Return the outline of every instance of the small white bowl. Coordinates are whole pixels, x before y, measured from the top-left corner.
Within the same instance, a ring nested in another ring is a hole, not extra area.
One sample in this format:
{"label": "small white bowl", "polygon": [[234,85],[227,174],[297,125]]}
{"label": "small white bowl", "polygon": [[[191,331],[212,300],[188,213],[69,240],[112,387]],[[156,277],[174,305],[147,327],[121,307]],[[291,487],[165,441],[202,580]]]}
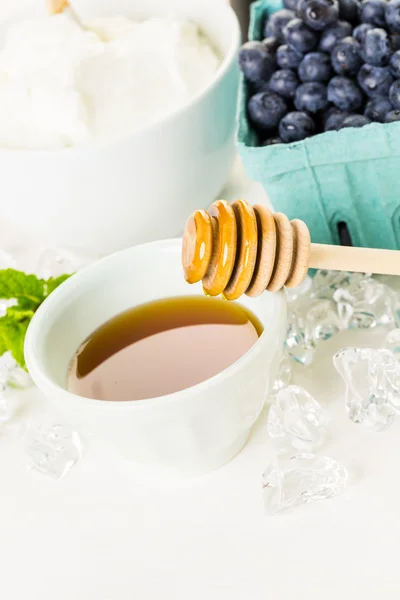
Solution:
{"label": "small white bowl", "polygon": [[[171,14],[190,19],[201,27],[213,42],[223,58],[219,69],[207,87],[194,97],[190,103],[154,124],[115,140],[88,146],[49,151],[16,150],[0,149],[0,195],[2,199],[1,219],[11,227],[38,237],[45,246],[62,245],[92,249],[105,254],[139,243],[181,235],[188,215],[197,208],[205,208],[213,201],[227,179],[235,153],[234,141],[238,83],[237,52],[240,42],[239,23],[233,11],[226,2],[216,0],[75,0],[74,5],[83,18],[122,15],[141,18],[157,15]],[[5,29],[16,20],[41,14],[46,3],[32,0],[20,15],[14,6],[8,19],[1,8],[0,41]]]}
{"label": "small white bowl", "polygon": [[117,253],[94,264],[79,272],[52,293],[36,313],[27,332],[25,347],[26,362],[32,378],[58,412],[74,424],[102,439],[117,449],[126,457],[142,465],[180,475],[191,475],[217,468],[233,457],[243,446],[264,404],[268,388],[274,379],[286,329],[286,300],[283,292],[273,294],[266,292],[258,298],[243,297],[242,301],[261,321],[265,329],[257,342],[241,359],[215,376],[195,386],[173,394],[147,400],[115,402],[93,400],[74,395],[66,389],[67,369],[72,356],[85,338],[98,327],[117,314],[133,306],[164,297],[201,294],[201,285],[188,285],[183,278],[181,263],[181,240],[170,240],[142,245]]}

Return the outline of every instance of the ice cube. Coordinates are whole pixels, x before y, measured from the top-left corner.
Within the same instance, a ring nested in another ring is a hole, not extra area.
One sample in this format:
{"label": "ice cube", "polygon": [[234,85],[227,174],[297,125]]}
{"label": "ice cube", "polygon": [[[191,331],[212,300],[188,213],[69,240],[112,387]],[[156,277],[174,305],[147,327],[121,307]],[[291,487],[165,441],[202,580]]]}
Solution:
{"label": "ice cube", "polygon": [[297,450],[314,450],[321,446],[326,436],[326,426],[328,422],[327,416],[320,405],[305,389],[295,385],[291,385],[279,391],[274,403],[270,406],[268,417],[268,435],[273,439],[278,451],[282,453]]}
{"label": "ice cube", "polygon": [[16,412],[17,408],[15,402],[13,402],[10,390],[6,384],[0,382],[0,432],[4,427],[4,425],[8,423],[12,418]]}
{"label": "ice cube", "polygon": [[400,364],[396,359],[393,353],[384,349],[344,348],[335,355],[333,360],[336,368],[346,384],[346,407],[350,418],[356,423],[360,423],[377,431],[381,431],[390,426],[395,417],[396,413],[400,412]]}
{"label": "ice cube", "polygon": [[264,506],[266,515],[272,515],[286,509],[295,507],[302,504],[315,501],[334,497],[346,490],[348,479],[348,473],[344,466],[337,461],[326,456],[319,456],[309,453],[302,453],[288,458],[280,456],[275,458],[266,469],[262,476],[262,482]]}
{"label": "ice cube", "polygon": [[396,358],[400,361],[400,328],[396,328],[391,331],[386,335],[382,345],[383,345],[383,348],[388,350],[395,354]]}
{"label": "ice cube", "polygon": [[0,381],[0,434],[8,431],[14,419],[21,407],[21,398],[14,394],[7,382],[3,378]]}
{"label": "ice cube", "polygon": [[354,299],[351,295],[349,291],[345,289],[340,288],[335,291],[333,295],[333,299],[336,304],[336,308],[340,324],[343,329],[348,329],[351,325],[354,313]]}
{"label": "ice cube", "polygon": [[359,273],[354,273],[342,271],[338,271],[318,270],[313,281],[313,296],[320,299],[326,299],[331,300],[336,290],[341,289],[347,289],[352,290],[358,287],[359,283],[365,278],[369,278],[369,274]]}
{"label": "ice cube", "polygon": [[0,383],[3,382],[11,387],[24,389],[33,385],[32,379],[31,378],[27,371],[19,366],[9,351],[0,356]]}
{"label": "ice cube", "polygon": [[291,361],[286,351],[284,350],[279,364],[278,371],[276,378],[274,382],[270,391],[270,397],[275,397],[278,392],[290,384],[292,369]]}
{"label": "ice cube", "polygon": [[293,288],[285,288],[287,301],[288,303],[297,304],[307,300],[310,295],[312,290],[313,282],[312,278],[307,275],[303,282],[299,285]]}
{"label": "ice cube", "polygon": [[80,435],[67,425],[57,424],[48,426],[44,425],[34,425],[27,431],[25,442],[25,452],[27,456],[27,463],[29,468],[38,472],[56,479],[61,479],[67,475],[75,464],[80,458],[82,454],[82,443]]}
{"label": "ice cube", "polygon": [[357,301],[355,308],[353,321],[355,320],[357,326],[366,326],[373,327],[381,325],[389,325],[393,326],[397,325],[397,296],[393,289],[386,285],[378,282],[371,278],[360,282],[359,294],[355,294]]}
{"label": "ice cube", "polygon": [[288,315],[288,327],[285,342],[285,347],[290,357],[304,366],[309,366],[313,361],[315,353],[315,345],[312,334],[309,327],[300,311],[291,310]]}
{"label": "ice cube", "polygon": [[318,300],[309,308],[306,314],[306,320],[307,326],[311,333],[312,337],[315,342],[323,341],[331,339],[341,328],[341,324],[335,304],[330,300]]}
{"label": "ice cube", "polygon": [[100,255],[94,252],[80,249],[63,247],[61,248],[50,248],[44,251],[40,257],[37,264],[36,271],[37,275],[43,279],[47,279],[51,277],[56,277],[65,274],[71,274],[85,267],[99,259]]}
{"label": "ice cube", "polygon": [[346,314],[347,328],[366,328],[375,327],[381,325],[390,325],[395,326],[398,320],[397,309],[397,298],[396,294],[392,288],[375,280],[371,277],[367,277],[345,288],[338,288],[334,293],[333,298],[338,306],[339,314]]}

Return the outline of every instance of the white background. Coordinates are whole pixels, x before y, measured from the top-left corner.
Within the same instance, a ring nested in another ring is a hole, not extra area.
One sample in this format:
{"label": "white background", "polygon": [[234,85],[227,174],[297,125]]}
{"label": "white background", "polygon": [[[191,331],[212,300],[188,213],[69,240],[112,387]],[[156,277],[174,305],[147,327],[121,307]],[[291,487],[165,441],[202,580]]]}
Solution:
{"label": "white background", "polygon": [[[87,453],[65,480],[55,481],[27,470],[20,427],[0,439],[0,598],[7,600],[250,600],[306,598],[310,600],[352,599],[358,595],[364,599],[398,599],[400,593],[399,550],[400,540],[400,420],[384,433],[374,434],[351,423],[344,412],[343,384],[332,367],[332,354],[340,347],[351,344],[376,345],[383,332],[344,333],[320,347],[315,364],[309,369],[296,368],[295,382],[308,388],[331,414],[330,439],[321,451],[343,462],[351,474],[348,492],[337,498],[301,507],[274,517],[264,517],[263,512],[260,477],[272,454],[266,431],[266,411],[262,414],[245,449],[225,467],[208,475],[191,480],[178,482],[146,480],[138,476],[132,466],[100,446],[89,443]],[[266,199],[258,185],[251,185],[237,166],[223,194],[228,200],[242,195],[252,202]],[[29,390],[21,394],[27,406],[21,423],[49,415],[42,397],[37,391]]]}
{"label": "white background", "polygon": [[[297,367],[294,380],[315,395],[332,417],[331,436],[322,451],[339,460],[349,469],[351,477],[348,491],[338,498],[305,506],[276,517],[263,517],[260,475],[273,453],[266,435],[266,412],[261,416],[245,449],[225,467],[206,476],[182,483],[140,479],[132,466],[100,446],[89,445],[86,454],[64,481],[54,481],[26,469],[21,430],[17,427],[10,435],[0,435],[0,598],[6,600],[228,600],[351,599],[355,598],[392,600],[400,598],[400,420],[384,433],[374,434],[352,424],[345,415],[342,383],[332,368],[332,354],[340,347],[351,344],[376,345],[382,332],[363,332],[356,334],[343,334],[323,345],[313,366],[308,371]],[[241,195],[252,202],[266,199],[258,186],[251,186],[237,166],[223,195],[229,200]],[[2,230],[0,225],[1,247],[24,253],[32,260],[39,247],[34,240],[19,240],[14,232]],[[43,399],[37,391],[29,390],[21,395],[27,406],[22,423],[48,415]],[[1,0],[0,10],[11,0]]]}

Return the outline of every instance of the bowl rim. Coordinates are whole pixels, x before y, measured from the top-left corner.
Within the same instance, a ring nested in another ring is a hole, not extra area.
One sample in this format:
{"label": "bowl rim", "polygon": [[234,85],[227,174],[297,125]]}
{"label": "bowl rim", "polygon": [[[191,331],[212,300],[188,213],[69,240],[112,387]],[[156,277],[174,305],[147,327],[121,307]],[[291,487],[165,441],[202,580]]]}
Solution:
{"label": "bowl rim", "polygon": [[[102,139],[78,146],[63,147],[51,149],[17,148],[0,147],[0,154],[18,154],[41,156],[58,155],[62,154],[69,155],[77,155],[93,150],[100,150],[104,148],[109,148],[134,138],[139,138],[144,135],[154,132],[158,128],[169,124],[176,119],[190,111],[193,106],[202,101],[209,93],[213,91],[225,76],[236,60],[241,41],[241,31],[239,21],[231,5],[227,2],[215,0],[207,6],[213,6],[224,15],[226,27],[229,27],[231,31],[231,38],[229,47],[225,53],[221,62],[213,77],[205,87],[201,89],[183,106],[174,110],[153,122],[138,128],[133,131],[122,134],[106,139]],[[213,45],[214,40],[210,39]]]}
{"label": "bowl rim", "polygon": [[[110,263],[135,252],[158,250],[162,252],[175,251],[181,249],[181,238],[176,238],[144,243],[116,252],[97,261],[79,271],[55,289],[49,297],[43,302],[34,315],[26,333],[24,349],[26,362],[29,372],[38,388],[47,395],[48,390],[55,396],[75,405],[96,408],[100,410],[123,410],[129,408],[136,410],[143,409],[147,410],[179,401],[183,398],[187,400],[195,397],[204,392],[211,386],[222,383],[246,367],[260,352],[271,336],[275,335],[280,323],[279,319],[274,320],[268,330],[264,329],[263,333],[248,351],[228,367],[215,375],[188,388],[164,395],[146,399],[119,401],[100,400],[88,398],[74,394],[55,382],[53,378],[47,375],[42,367],[43,363],[37,356],[36,351],[41,334],[41,326],[43,322],[55,321],[54,312],[59,306],[68,301],[70,290],[83,287],[89,283],[93,277],[100,276],[102,272],[106,272]],[[286,299],[285,294],[282,290],[272,294],[268,292],[264,292],[265,299],[272,296],[278,299],[286,315]]]}

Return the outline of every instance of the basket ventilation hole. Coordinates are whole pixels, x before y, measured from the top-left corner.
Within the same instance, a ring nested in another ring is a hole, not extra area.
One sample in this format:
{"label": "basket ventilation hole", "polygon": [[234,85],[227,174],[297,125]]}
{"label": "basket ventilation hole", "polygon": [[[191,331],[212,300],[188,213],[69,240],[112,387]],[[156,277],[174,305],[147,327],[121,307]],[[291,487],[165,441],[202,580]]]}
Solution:
{"label": "basket ventilation hole", "polygon": [[342,246],[353,246],[352,241],[350,233],[347,224],[343,221],[342,221],[338,223],[337,227],[339,239]]}

